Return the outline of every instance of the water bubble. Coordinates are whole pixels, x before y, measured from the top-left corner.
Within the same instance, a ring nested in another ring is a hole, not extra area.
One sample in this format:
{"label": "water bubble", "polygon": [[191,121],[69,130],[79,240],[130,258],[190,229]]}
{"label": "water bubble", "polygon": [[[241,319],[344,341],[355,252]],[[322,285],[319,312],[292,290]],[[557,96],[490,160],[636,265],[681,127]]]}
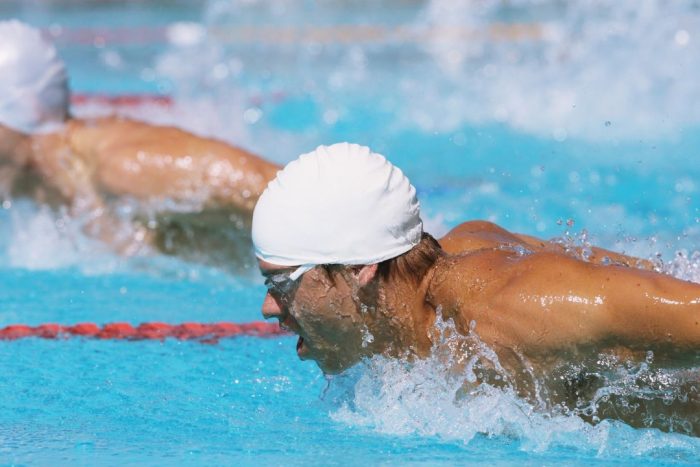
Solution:
{"label": "water bubble", "polygon": [[195,45],[200,43],[204,40],[206,33],[205,28],[200,24],[193,22],[176,22],[167,27],[166,33],[166,37],[171,44],[182,47]]}
{"label": "water bubble", "polygon": [[219,63],[214,66],[211,72],[212,77],[216,80],[222,80],[229,76],[229,70],[228,66],[224,63]]}
{"label": "water bubble", "polygon": [[568,136],[568,132],[565,129],[561,128],[556,128],[552,133],[553,138],[558,142],[562,142],[567,140]]}
{"label": "water bubble", "polygon": [[124,67],[124,61],[121,55],[118,51],[114,50],[104,50],[100,55],[100,60],[107,66],[111,68],[118,69]]}
{"label": "water bubble", "polygon": [[690,40],[690,35],[687,30],[681,29],[676,32],[674,36],[674,40],[677,45],[681,47],[687,46]]}
{"label": "water bubble", "polygon": [[250,124],[254,124],[259,121],[263,114],[262,110],[256,107],[252,107],[245,110],[243,114],[243,118],[246,123]]}
{"label": "water bubble", "polygon": [[453,144],[460,147],[465,146],[467,142],[467,138],[465,134],[461,132],[460,132],[453,134],[452,140]]}
{"label": "water bubble", "polygon": [[323,118],[324,122],[328,125],[332,125],[336,123],[337,122],[339,118],[339,114],[337,111],[333,110],[326,110],[323,114]]}

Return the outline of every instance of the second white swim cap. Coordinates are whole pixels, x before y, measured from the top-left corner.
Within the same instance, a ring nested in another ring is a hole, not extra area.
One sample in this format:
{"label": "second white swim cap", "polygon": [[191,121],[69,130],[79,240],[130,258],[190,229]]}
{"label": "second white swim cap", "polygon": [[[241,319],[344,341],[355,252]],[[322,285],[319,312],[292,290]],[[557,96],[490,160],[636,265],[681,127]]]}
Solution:
{"label": "second white swim cap", "polygon": [[65,120],[68,114],[69,100],[68,82],[64,64],[60,59],[53,44],[43,39],[39,31],[17,20],[0,21],[0,124],[25,133],[48,131]]}
{"label": "second white swim cap", "polygon": [[336,264],[356,265],[377,263],[404,253],[420,242],[422,233],[419,204],[415,190],[403,173],[379,154],[374,153],[367,147],[346,143],[329,146],[320,146],[314,151],[301,156],[287,165],[268,186],[259,199],[253,214],[252,237],[257,257],[270,263],[282,266]]}

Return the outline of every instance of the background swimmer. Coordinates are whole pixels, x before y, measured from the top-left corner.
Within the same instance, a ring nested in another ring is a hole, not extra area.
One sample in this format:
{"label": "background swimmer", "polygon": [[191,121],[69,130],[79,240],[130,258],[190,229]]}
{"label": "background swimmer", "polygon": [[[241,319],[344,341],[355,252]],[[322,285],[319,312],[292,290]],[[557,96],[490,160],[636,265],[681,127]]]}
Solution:
{"label": "background swimmer", "polygon": [[[379,354],[397,357],[426,357],[431,353],[437,320],[451,320],[458,334],[478,336],[478,340],[496,353],[511,382],[526,395],[529,373],[546,371],[562,359],[591,359],[606,351],[631,359],[650,350],[676,363],[695,358],[700,345],[700,285],[635,267],[637,259],[596,249],[589,262],[575,259],[557,247],[528,236],[513,234],[489,222],[467,222],[455,228],[439,242],[423,231],[414,189],[399,169],[365,147],[344,143],[318,149],[295,160],[282,170],[262,195],[253,215],[253,238],[260,267],[268,288],[261,311],[266,318],[277,318],[282,326],[298,334],[297,352],[301,359],[314,359],[325,373],[339,373],[366,357]],[[693,421],[695,435],[700,433],[697,417],[699,400],[690,398],[682,408]],[[577,375],[566,377],[575,396],[588,383]],[[450,351],[466,355],[456,363],[465,366],[468,347],[457,346]],[[612,414],[639,425],[639,415]]]}
{"label": "background swimmer", "polygon": [[[78,119],[70,117],[68,82],[63,62],[59,58],[53,45],[45,41],[38,31],[18,21],[2,21],[0,25],[0,123],[0,165],[8,192],[4,196],[29,195],[50,203],[68,203],[72,214],[86,219],[85,231],[128,253],[143,243],[153,243],[168,251],[177,250],[177,226],[185,222],[192,228],[201,225],[200,232],[224,226],[229,230],[237,230],[246,236],[253,207],[268,182],[275,174],[279,167],[246,151],[213,139],[203,138],[172,127],[159,127],[122,118]],[[149,227],[148,219],[141,221],[140,230],[135,236],[119,237],[117,224],[106,207],[106,201],[116,197],[130,198],[146,206],[152,211],[168,211],[176,213],[158,219],[158,230]],[[248,251],[249,243],[244,242],[244,250]],[[229,250],[233,242],[226,238]]]}

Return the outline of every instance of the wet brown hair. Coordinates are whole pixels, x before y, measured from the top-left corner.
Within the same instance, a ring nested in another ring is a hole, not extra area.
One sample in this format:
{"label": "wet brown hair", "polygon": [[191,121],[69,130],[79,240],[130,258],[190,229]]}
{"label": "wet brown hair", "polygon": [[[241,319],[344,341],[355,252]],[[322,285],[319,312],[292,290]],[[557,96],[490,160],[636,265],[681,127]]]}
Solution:
{"label": "wet brown hair", "polygon": [[[378,263],[377,273],[380,278],[386,281],[400,279],[408,280],[416,285],[420,283],[426,273],[433,265],[438,258],[446,254],[435,238],[429,234],[424,232],[419,243],[408,251],[396,257]],[[345,268],[347,266],[339,264],[323,264],[319,266],[331,283],[335,285],[335,279],[333,275],[334,270]]]}
{"label": "wet brown hair", "polygon": [[408,251],[396,257],[383,261],[378,264],[378,273],[379,277],[386,281],[400,279],[411,281],[417,286],[428,271],[440,257],[446,255],[435,238],[429,234],[424,232],[419,243]]}

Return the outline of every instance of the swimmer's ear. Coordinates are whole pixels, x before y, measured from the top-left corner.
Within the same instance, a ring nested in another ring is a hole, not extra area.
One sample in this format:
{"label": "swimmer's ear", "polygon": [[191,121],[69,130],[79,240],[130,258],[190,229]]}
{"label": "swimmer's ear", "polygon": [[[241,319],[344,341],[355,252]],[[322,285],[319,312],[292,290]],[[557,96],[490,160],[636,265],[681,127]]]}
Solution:
{"label": "swimmer's ear", "polygon": [[357,273],[358,282],[361,287],[363,287],[371,282],[377,274],[378,266],[377,264],[371,264],[369,265],[365,265],[360,267]]}

